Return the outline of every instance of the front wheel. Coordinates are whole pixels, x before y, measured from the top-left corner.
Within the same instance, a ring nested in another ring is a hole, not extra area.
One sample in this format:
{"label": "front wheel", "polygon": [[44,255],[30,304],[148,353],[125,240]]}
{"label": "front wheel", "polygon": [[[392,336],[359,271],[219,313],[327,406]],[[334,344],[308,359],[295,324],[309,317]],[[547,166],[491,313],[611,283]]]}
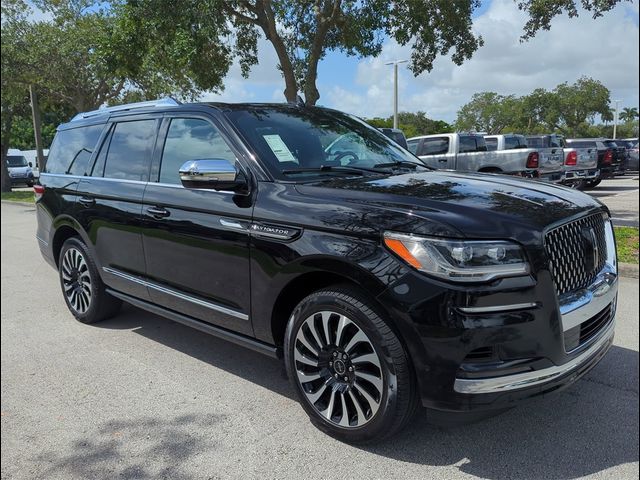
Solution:
{"label": "front wheel", "polygon": [[121,301],[106,292],[106,288],[101,279],[95,264],[86,245],[78,237],[71,237],[64,242],[60,252],[58,267],[61,287],[67,306],[76,319],[83,323],[94,323],[110,317],[117,313],[121,305]]}
{"label": "front wheel", "polygon": [[410,420],[417,406],[416,384],[407,354],[398,337],[377,312],[371,301],[358,291],[350,287],[335,287],[316,292],[303,299],[296,308],[288,324],[285,341],[285,361],[288,374],[298,395],[301,404],[315,426],[330,435],[347,442],[360,443],[383,439],[396,433]]}

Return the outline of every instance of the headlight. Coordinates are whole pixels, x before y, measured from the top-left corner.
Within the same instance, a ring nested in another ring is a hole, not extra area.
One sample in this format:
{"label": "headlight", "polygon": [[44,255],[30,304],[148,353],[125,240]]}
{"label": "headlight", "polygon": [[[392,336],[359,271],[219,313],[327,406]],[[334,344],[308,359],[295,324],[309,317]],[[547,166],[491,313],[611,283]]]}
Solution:
{"label": "headlight", "polygon": [[510,242],[497,240],[479,241],[452,240],[428,237],[420,237],[411,235],[385,232],[384,241],[386,246],[413,267],[425,273],[449,280],[464,282],[472,282],[487,281],[497,278],[525,275],[529,273],[529,267],[522,249],[519,245]]}

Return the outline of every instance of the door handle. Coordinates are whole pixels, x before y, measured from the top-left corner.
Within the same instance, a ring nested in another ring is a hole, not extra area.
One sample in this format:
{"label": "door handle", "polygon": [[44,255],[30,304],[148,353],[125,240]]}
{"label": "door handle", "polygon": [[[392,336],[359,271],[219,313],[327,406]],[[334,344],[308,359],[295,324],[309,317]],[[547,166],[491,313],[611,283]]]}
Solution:
{"label": "door handle", "polygon": [[151,207],[147,208],[147,213],[156,218],[165,218],[169,216],[170,216],[170,212],[164,208],[162,207]]}
{"label": "door handle", "polygon": [[82,196],[78,198],[78,202],[84,206],[86,207],[90,207],[94,205],[95,205],[95,199],[90,197],[84,196]]}
{"label": "door handle", "polygon": [[444,163],[445,163],[449,160],[446,158],[441,158],[437,160],[439,161],[437,162]]}

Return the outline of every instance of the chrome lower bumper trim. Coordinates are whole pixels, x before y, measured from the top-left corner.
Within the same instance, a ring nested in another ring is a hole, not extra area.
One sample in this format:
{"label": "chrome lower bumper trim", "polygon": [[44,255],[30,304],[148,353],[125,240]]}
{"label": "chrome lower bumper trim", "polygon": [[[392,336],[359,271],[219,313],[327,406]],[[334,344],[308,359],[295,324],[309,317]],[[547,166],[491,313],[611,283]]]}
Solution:
{"label": "chrome lower bumper trim", "polygon": [[613,338],[614,334],[615,321],[612,322],[600,336],[588,349],[578,356],[565,364],[551,367],[540,370],[493,378],[477,379],[468,379],[456,378],[454,385],[454,390],[459,393],[470,394],[486,394],[497,393],[526,388],[552,381],[577,369],[609,345]]}
{"label": "chrome lower bumper trim", "polygon": [[504,305],[493,306],[477,307],[459,307],[458,310],[463,313],[489,313],[506,312],[518,310],[523,310],[535,308],[539,305],[535,302],[527,302],[527,303]]}

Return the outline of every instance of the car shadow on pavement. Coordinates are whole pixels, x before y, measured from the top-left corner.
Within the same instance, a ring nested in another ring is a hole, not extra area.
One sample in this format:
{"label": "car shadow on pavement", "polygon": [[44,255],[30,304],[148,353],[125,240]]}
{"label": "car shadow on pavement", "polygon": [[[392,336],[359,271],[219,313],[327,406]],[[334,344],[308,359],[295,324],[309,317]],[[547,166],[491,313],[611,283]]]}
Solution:
{"label": "car shadow on pavement", "polygon": [[367,451],[405,462],[436,466],[457,465],[462,472],[488,479],[528,479],[532,478],[559,479],[577,478],[630,462],[638,462],[638,358],[638,352],[614,345],[604,359],[585,377],[569,388],[531,401],[500,415],[473,424],[447,428],[435,426],[429,423],[428,415],[418,415],[414,423],[392,441],[363,448]]}
{"label": "car shadow on pavement", "polygon": [[[500,480],[523,478],[567,479],[593,474],[618,465],[638,461],[638,367],[639,355],[637,351],[613,346],[607,355],[588,375],[569,388],[531,401],[500,415],[472,424],[446,428],[432,424],[424,410],[420,411],[409,427],[391,440],[377,444],[357,447],[361,450],[404,462],[428,466],[457,466],[462,472],[483,478]],[[119,316],[99,324],[99,328],[131,329],[136,333],[294,400],[296,395],[285,377],[282,362],[126,305]]]}

